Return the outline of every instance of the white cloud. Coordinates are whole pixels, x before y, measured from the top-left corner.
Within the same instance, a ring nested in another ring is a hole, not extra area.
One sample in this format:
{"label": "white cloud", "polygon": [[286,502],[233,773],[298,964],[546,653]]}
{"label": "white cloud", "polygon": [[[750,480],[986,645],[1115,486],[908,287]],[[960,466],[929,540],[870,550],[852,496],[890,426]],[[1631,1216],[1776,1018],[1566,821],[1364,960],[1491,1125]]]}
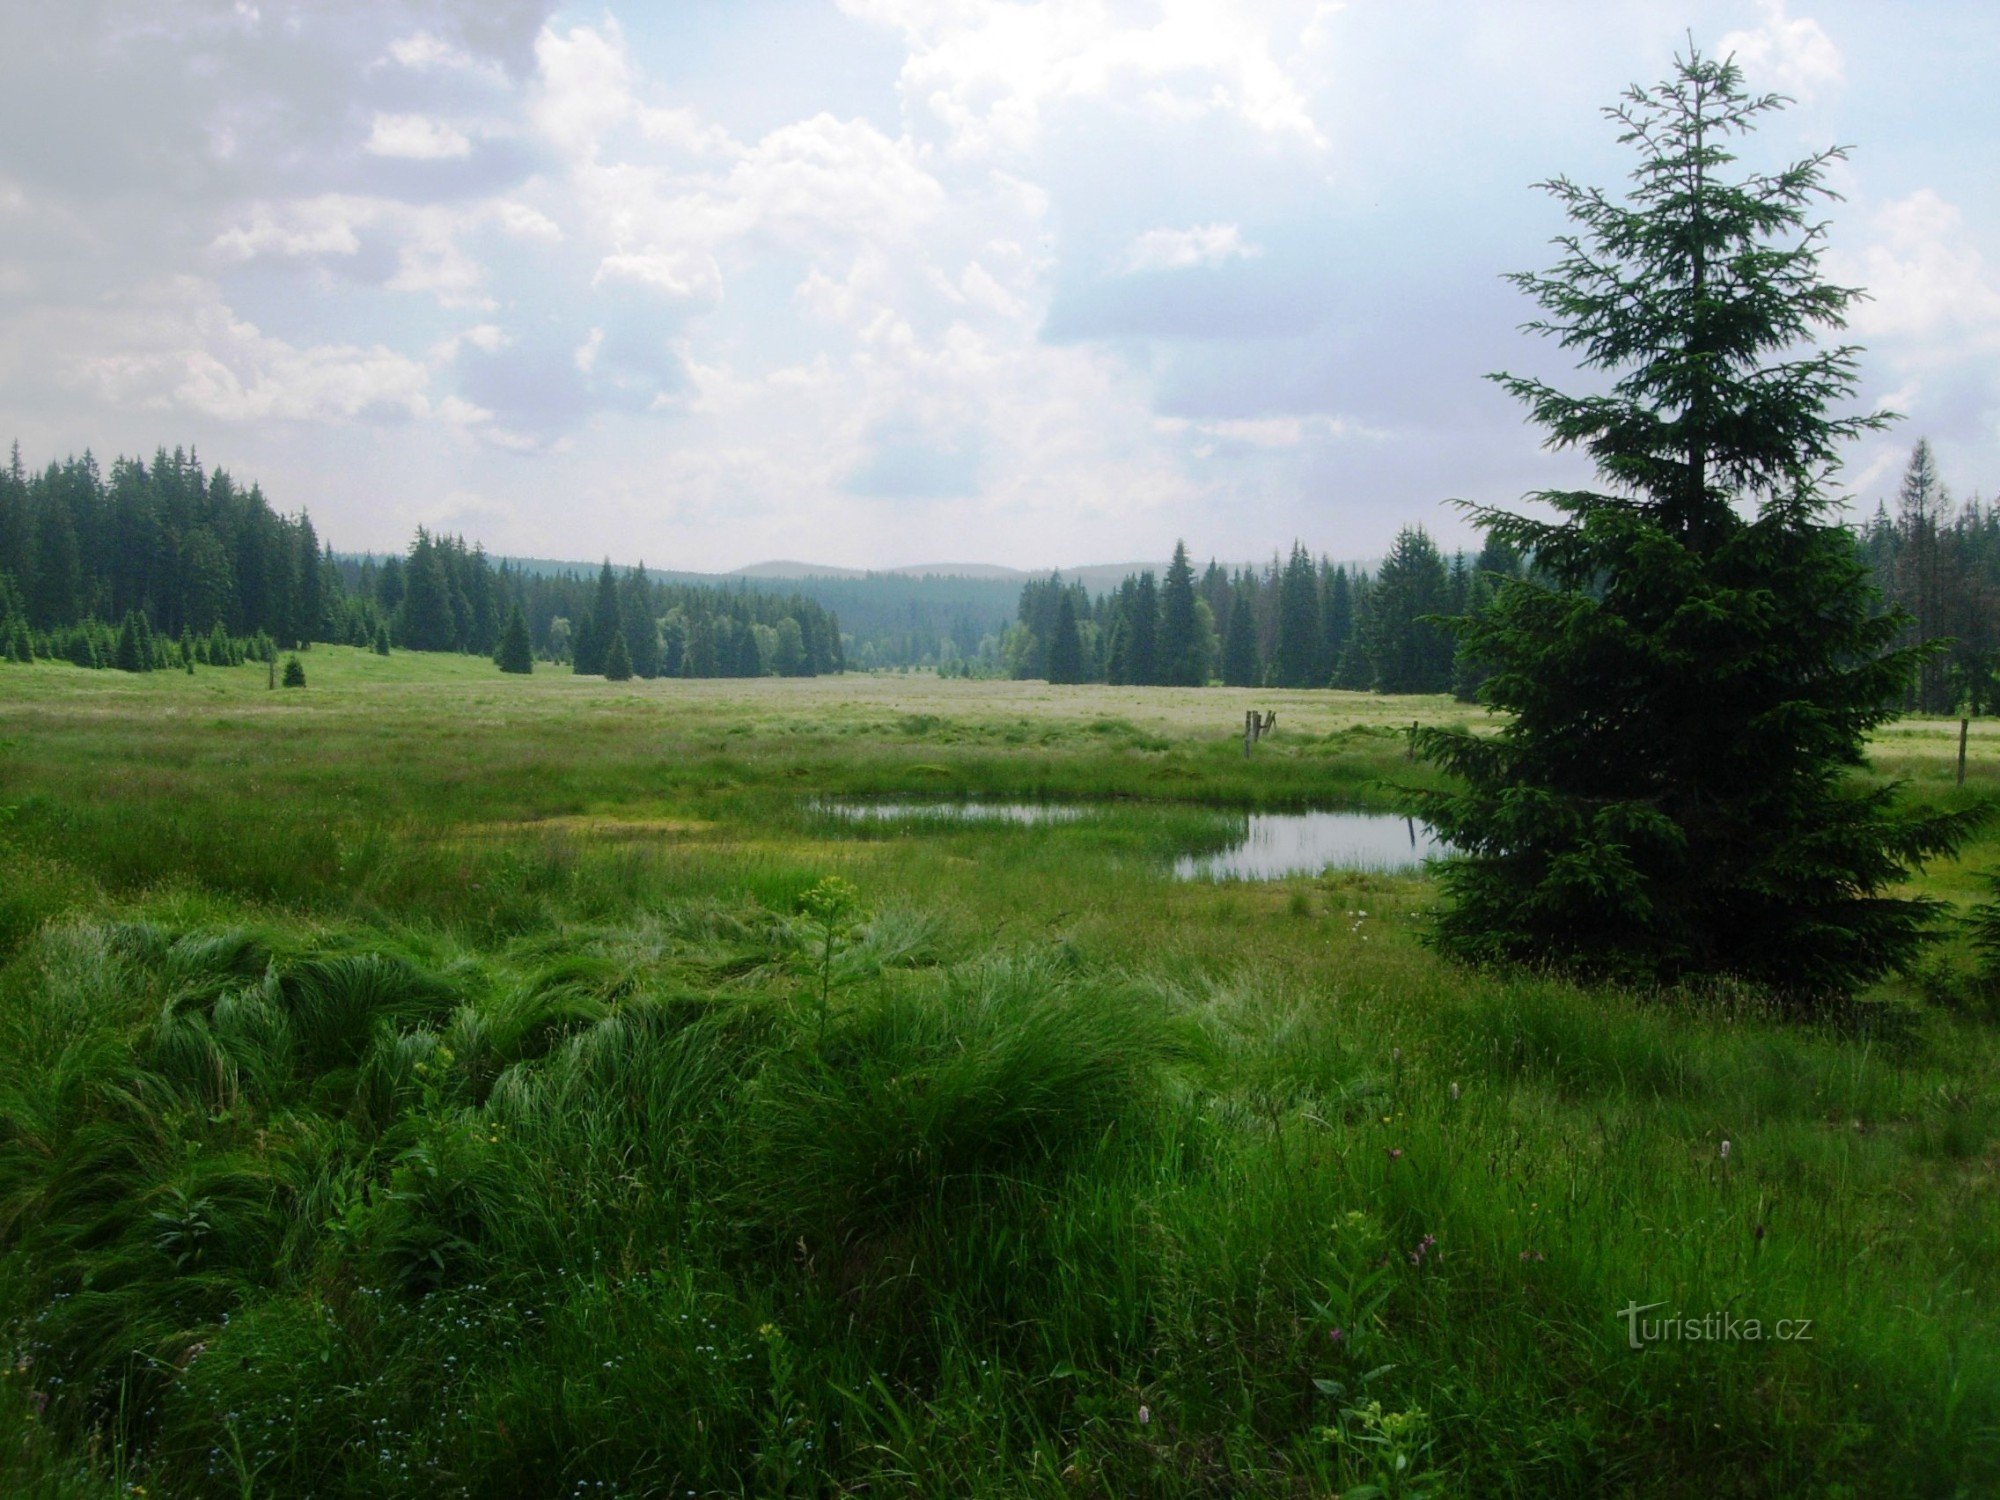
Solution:
{"label": "white cloud", "polygon": [[1150,229],[1134,238],[1124,253],[1122,265],[1127,272],[1185,269],[1201,266],[1216,267],[1233,260],[1261,257],[1262,247],[1243,240],[1239,226],[1233,223],[1213,223],[1181,229],[1162,227]]}
{"label": "white cloud", "polygon": [[1930,357],[1956,357],[1973,351],[2000,352],[2000,275],[1987,262],[1975,237],[1967,230],[1961,210],[1927,187],[1883,207],[1870,220],[1875,239],[1857,254],[1829,257],[1838,276],[1866,289],[1869,298],[1853,311],[1852,326],[1862,337],[1894,341],[1909,351],[1919,345]]}
{"label": "white cloud", "polygon": [[1759,0],[1766,17],[1762,25],[1753,29],[1732,31],[1723,37],[1718,48],[1723,57],[1733,56],[1751,82],[1802,100],[1811,100],[1822,87],[1836,86],[1844,81],[1844,60],[1838,47],[1814,18],[1788,16],[1785,0]]}
{"label": "white cloud", "polygon": [[281,203],[267,203],[252,207],[246,220],[219,233],[210,248],[225,261],[242,262],[265,256],[291,257],[354,256],[361,246],[358,231],[377,220],[380,206],[368,200],[335,193]]}
{"label": "white cloud", "polygon": [[504,80],[505,74],[495,63],[480,58],[429,31],[419,31],[390,43],[386,58],[406,69],[420,73],[445,71],[472,75],[495,84]]}
{"label": "white cloud", "polygon": [[641,102],[637,90],[638,76],[616,19],[607,15],[600,29],[578,24],[564,34],[545,26],[536,39],[537,83],[529,114],[538,130],[566,153],[583,160],[594,159],[610,137],[624,127],[675,152],[702,153],[729,149],[727,132],[702,124],[696,113],[683,107],[654,107]]}
{"label": "white cloud", "polygon": [[496,205],[495,212],[499,222],[506,232],[518,238],[555,242],[563,239],[562,229],[551,218],[532,206],[515,200],[503,200]]}
{"label": "white cloud", "polygon": [[390,158],[431,161],[464,158],[471,153],[471,142],[463,132],[448,124],[420,114],[378,114],[374,116],[371,133],[363,148],[372,155]]}
{"label": "white cloud", "polygon": [[430,358],[434,363],[448,364],[457,358],[461,349],[468,346],[483,352],[491,353],[507,346],[512,341],[502,328],[492,322],[473,325],[438,342],[431,347]]}
{"label": "white cloud", "polygon": [[59,367],[59,379],[114,407],[184,412],[229,422],[293,420],[328,422],[420,418],[430,414],[427,365],[381,345],[320,344],[300,347],[266,334],[231,311],[212,284],[181,276],[142,290],[111,307],[54,319],[69,326],[70,348],[82,350]]}
{"label": "white cloud", "polygon": [[603,345],[605,335],[602,327],[593,327],[584,342],[577,347],[573,356],[574,362],[579,372],[587,376],[593,372]]}
{"label": "white cloud", "polygon": [[851,15],[900,30],[910,51],[899,81],[907,111],[939,121],[960,151],[1022,150],[1035,142],[1049,107],[1064,100],[1121,98],[1168,116],[1233,115],[1269,136],[1292,139],[1316,149],[1327,145],[1300,85],[1273,49],[1274,30],[1300,36],[1316,12],[1305,8],[1306,23],[1273,24],[1302,8],[1296,4],[1248,4],[1233,0],[1165,0],[1144,23],[1129,22],[1124,11],[1096,0],[840,0]]}

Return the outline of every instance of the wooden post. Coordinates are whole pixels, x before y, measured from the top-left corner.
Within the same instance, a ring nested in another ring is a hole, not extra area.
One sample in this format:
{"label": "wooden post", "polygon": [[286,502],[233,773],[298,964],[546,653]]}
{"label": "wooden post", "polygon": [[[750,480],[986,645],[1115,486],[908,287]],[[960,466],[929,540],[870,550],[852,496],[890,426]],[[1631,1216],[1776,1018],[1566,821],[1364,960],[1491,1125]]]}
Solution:
{"label": "wooden post", "polygon": [[1956,784],[1963,787],[1966,775],[1969,718],[1961,717],[1958,745]]}
{"label": "wooden post", "polygon": [[268,661],[268,688],[274,691],[277,684],[277,672],[275,658],[274,650]]}
{"label": "wooden post", "polygon": [[1255,738],[1255,728],[1257,716],[1254,710],[1246,711],[1243,734],[1243,752],[1246,759],[1250,757]]}
{"label": "wooden post", "polygon": [[1414,761],[1414,749],[1415,735],[1419,727],[1419,721],[1413,721],[1406,742],[1406,761]]}

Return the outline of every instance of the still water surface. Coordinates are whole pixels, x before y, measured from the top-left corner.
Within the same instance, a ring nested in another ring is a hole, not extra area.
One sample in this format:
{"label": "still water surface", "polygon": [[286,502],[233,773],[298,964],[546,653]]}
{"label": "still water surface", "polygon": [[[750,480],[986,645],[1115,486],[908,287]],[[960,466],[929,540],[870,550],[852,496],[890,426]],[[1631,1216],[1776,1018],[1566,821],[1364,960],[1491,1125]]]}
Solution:
{"label": "still water surface", "polygon": [[[1423,821],[1392,814],[1329,810],[1294,813],[1246,814],[1240,819],[1241,838],[1219,852],[1182,854],[1175,863],[1174,875],[1182,880],[1268,880],[1338,868],[1390,873],[1414,870],[1445,847]],[[821,802],[813,806],[826,815],[858,821],[1000,822],[1021,825],[1057,824],[1080,820],[1098,809],[1086,804],[946,802]]]}
{"label": "still water surface", "polygon": [[1315,811],[1302,813],[1248,814],[1244,838],[1234,845],[1217,853],[1182,856],[1175,864],[1175,877],[1186,880],[1268,880],[1338,868],[1380,872],[1402,872],[1418,868],[1425,858],[1445,848],[1423,821],[1390,814],[1343,811]]}

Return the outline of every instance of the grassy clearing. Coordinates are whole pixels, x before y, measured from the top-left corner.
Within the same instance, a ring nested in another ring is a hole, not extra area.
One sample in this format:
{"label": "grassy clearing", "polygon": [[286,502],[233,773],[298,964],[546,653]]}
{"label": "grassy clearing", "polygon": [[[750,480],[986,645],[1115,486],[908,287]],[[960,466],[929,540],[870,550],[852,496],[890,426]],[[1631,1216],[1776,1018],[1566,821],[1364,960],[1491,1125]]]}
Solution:
{"label": "grassy clearing", "polygon": [[[1840,1030],[1781,1026],[1739,997],[1665,1000],[1445,969],[1418,944],[1428,883],[1366,874],[1238,887],[1170,883],[1168,855],[1217,834],[1211,807],[1396,802],[1407,722],[1465,716],[1449,701],[869,679],[615,686],[549,674],[509,682],[475,662],[316,649],[304,692],[267,692],[261,669],[136,680],[45,666],[0,672],[0,1303],[10,1358],[0,1402],[0,1489],[55,1495],[163,1494],[1330,1494],[1990,1494],[2000,1478],[2000,1044],[1970,995],[1958,946]],[[958,796],[1102,798],[1110,810],[1075,825],[856,825],[812,815],[809,795]],[[2000,790],[2000,737],[1975,735],[1970,789],[1952,787],[1953,726],[1898,724],[1880,760],[1940,802]],[[1661,1337],[1631,1350],[1621,1307],[1760,1320],[1762,1340]],[[1979,896],[1991,844],[1924,882],[1956,902]],[[1248,702],[1279,709],[1279,734],[1246,766],[1234,733]],[[853,882],[858,908],[815,923],[800,902],[828,874]],[[1809,1339],[1776,1339],[1776,1320],[1811,1319]]]}

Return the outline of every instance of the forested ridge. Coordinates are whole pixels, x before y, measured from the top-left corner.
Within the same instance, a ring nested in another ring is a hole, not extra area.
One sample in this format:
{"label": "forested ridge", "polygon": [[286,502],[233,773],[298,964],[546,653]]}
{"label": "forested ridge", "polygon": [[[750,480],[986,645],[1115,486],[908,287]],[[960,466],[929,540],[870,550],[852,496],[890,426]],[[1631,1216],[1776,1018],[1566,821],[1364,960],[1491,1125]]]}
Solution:
{"label": "forested ridge", "polygon": [[406,557],[337,559],[303,511],[291,517],[274,510],[258,486],[240,486],[224,469],[207,470],[192,449],[159,450],[151,462],[119,457],[106,475],[90,452],[28,472],[16,444],[0,480],[0,654],[15,662],[42,655],[131,670],[229,660],[322,642],[499,656],[517,610],[526,645],[510,669],[529,670],[537,658],[612,676],[810,676],[846,669],[838,619],[803,595],[663,582],[635,568],[533,573],[490,560],[481,546],[420,528]]}

